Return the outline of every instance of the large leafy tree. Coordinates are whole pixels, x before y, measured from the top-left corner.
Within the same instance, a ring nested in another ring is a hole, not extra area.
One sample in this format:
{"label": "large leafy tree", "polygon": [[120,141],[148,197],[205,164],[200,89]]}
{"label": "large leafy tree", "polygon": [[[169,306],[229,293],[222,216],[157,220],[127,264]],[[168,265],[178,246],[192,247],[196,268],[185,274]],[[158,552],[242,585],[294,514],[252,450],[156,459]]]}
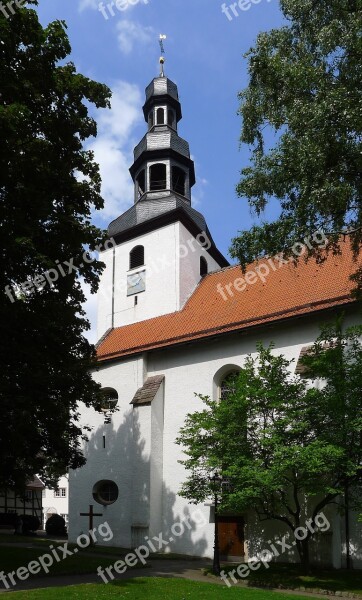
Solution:
{"label": "large leafy tree", "polygon": [[[108,107],[110,94],[108,88],[77,73],[74,64],[65,61],[70,49],[65,23],[56,21],[43,28],[34,8],[14,8],[8,19],[0,13],[0,213],[2,290],[0,294],[1,358],[0,393],[0,458],[1,464],[0,487],[11,486],[21,489],[28,478],[37,473],[51,480],[70,467],[80,466],[84,462],[78,438],[84,433],[78,422],[77,402],[94,407],[99,400],[99,390],[88,372],[94,360],[94,349],[83,336],[89,326],[82,305],[85,299],[81,286],[82,279],[95,291],[103,264],[83,252],[92,252],[103,241],[103,233],[91,224],[91,210],[102,208],[99,171],[91,153],[84,150],[83,141],[97,133],[96,124],[89,114],[89,106]],[[43,275],[49,271],[48,280]]]}
{"label": "large leafy tree", "polygon": [[[311,386],[293,372],[292,362],[259,344],[257,358],[249,356],[239,374],[234,380],[227,399],[217,403],[204,396],[205,409],[188,415],[177,442],[184,447],[186,457],[182,462],[189,472],[180,494],[197,504],[212,495],[214,483],[209,481],[211,472],[217,468],[229,485],[220,489],[221,508],[236,511],[255,510],[260,520],[272,520],[283,523],[292,532],[305,525],[307,516],[313,520],[328,505],[338,501],[340,509],[344,511],[347,486],[349,507],[358,507],[358,489],[362,481],[362,411],[360,402],[362,387],[362,346],[360,340],[361,328],[343,331],[339,323],[324,327],[320,336],[305,360],[309,370],[308,376],[319,381],[319,385]],[[308,529],[308,536],[303,540],[296,539],[296,547],[305,570],[309,570],[309,547],[312,531]]]}
{"label": "large leafy tree", "polygon": [[[301,242],[306,235],[322,228],[330,239],[330,248],[338,252],[341,231],[349,234],[356,255],[362,244],[362,209],[361,202],[362,180],[362,0],[280,0],[280,6],[286,22],[284,26],[259,35],[255,45],[247,54],[249,69],[249,85],[240,93],[242,124],[241,142],[251,149],[250,163],[242,169],[242,178],[237,187],[238,196],[247,199],[251,207],[262,223],[242,232],[233,241],[231,252],[243,265],[265,254],[272,255],[283,250],[287,252],[295,242]],[[280,207],[279,216],[273,222],[262,218],[269,201],[278,201]],[[321,250],[317,247],[309,250],[309,255],[318,254]],[[360,284],[362,275],[360,271],[356,276]]]}

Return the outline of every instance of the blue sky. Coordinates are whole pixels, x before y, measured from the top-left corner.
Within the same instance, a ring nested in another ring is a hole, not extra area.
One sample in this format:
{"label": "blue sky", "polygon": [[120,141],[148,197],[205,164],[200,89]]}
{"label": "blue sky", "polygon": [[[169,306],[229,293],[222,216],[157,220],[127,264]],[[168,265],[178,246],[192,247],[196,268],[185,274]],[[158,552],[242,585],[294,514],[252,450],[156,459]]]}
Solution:
{"label": "blue sky", "polygon": [[[132,204],[132,181],[127,170],[132,163],[132,149],[145,133],[146,128],[141,108],[144,102],[144,88],[159,72],[158,60],[160,55],[158,39],[160,33],[167,34],[165,73],[178,85],[183,114],[179,129],[180,135],[188,140],[196,168],[197,183],[193,190],[194,206],[203,213],[216,243],[223,253],[227,254],[231,239],[239,230],[249,228],[254,221],[246,201],[238,198],[235,191],[241,168],[248,162],[249,150],[245,147],[239,148],[241,120],[238,114],[238,92],[247,85],[247,62],[242,56],[253,44],[258,33],[282,25],[282,19],[278,0],[262,0],[243,11],[237,7],[238,17],[229,11],[232,21],[221,10],[222,0],[147,0],[131,0],[136,3],[121,11],[114,7],[115,15],[105,19],[99,9],[99,0],[39,0],[38,12],[43,26],[54,19],[65,19],[72,48],[71,59],[83,74],[108,85],[113,90],[112,111],[97,111],[96,118],[99,125],[99,136],[88,144],[94,151],[101,168],[105,209],[95,216],[95,223],[104,227]],[[92,321],[94,306],[89,308]]]}

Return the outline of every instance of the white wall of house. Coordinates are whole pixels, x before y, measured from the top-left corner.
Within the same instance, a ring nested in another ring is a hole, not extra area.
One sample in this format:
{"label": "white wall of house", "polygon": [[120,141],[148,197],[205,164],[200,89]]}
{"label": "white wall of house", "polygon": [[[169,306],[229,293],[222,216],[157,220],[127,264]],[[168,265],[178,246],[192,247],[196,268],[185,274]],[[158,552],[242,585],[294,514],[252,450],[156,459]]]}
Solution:
{"label": "white wall of house", "polygon": [[58,489],[46,488],[43,491],[43,525],[45,529],[47,519],[53,514],[61,515],[68,524],[69,514],[69,479],[67,474],[66,476],[61,477],[58,483]]}

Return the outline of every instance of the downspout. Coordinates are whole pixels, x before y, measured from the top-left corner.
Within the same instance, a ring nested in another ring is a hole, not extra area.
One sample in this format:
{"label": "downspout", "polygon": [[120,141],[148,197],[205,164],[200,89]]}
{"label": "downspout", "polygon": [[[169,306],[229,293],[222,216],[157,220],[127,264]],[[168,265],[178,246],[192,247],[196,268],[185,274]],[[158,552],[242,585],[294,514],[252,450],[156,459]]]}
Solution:
{"label": "downspout", "polygon": [[114,328],[114,317],[115,297],[115,247],[113,247],[113,257],[112,276],[112,315],[111,326],[113,330]]}

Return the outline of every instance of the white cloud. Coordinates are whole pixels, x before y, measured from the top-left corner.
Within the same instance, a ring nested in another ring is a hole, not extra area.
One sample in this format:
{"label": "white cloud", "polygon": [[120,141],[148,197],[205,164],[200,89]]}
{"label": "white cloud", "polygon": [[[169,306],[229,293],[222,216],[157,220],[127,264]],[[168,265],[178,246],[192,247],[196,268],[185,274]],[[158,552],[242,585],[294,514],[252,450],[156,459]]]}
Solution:
{"label": "white cloud", "polygon": [[86,9],[90,8],[92,9],[96,9],[99,5],[99,1],[97,0],[80,0],[79,5],[79,12],[81,12]]}
{"label": "white cloud", "polygon": [[154,30],[151,26],[144,26],[137,22],[136,22],[125,19],[118,22],[117,27],[119,47],[124,54],[131,54],[135,44],[139,45],[146,45],[154,40],[155,35]]}
{"label": "white cloud", "polygon": [[109,221],[117,217],[133,203],[133,183],[129,172],[129,168],[133,162],[133,148],[140,141],[132,135],[136,125],[143,120],[141,91],[136,85],[123,81],[118,81],[112,86],[111,110],[104,109],[97,111],[95,116],[98,126],[98,134],[96,139],[89,144],[87,148],[93,150],[95,155],[95,161],[99,164],[102,181],[102,195],[105,201],[104,208],[101,213],[97,212],[96,216],[102,218],[107,226]]}

